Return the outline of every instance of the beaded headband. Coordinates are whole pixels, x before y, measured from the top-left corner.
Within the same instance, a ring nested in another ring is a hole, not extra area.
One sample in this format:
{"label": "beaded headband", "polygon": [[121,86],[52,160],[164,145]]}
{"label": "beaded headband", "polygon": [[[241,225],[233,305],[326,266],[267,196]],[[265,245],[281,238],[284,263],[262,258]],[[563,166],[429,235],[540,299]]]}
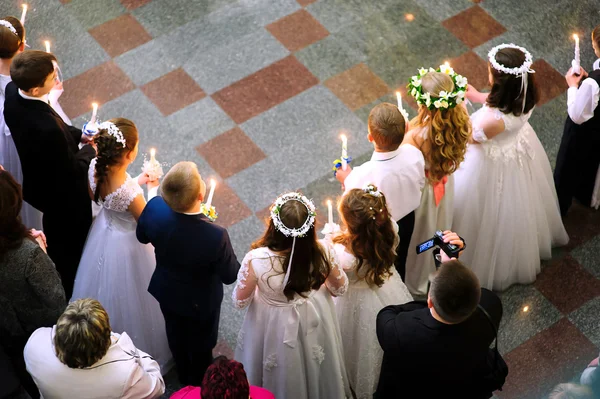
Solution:
{"label": "beaded headband", "polygon": [[14,34],[18,36],[18,34],[14,26],[9,22],[5,20],[0,20],[0,26],[3,26],[7,28]]}
{"label": "beaded headband", "polygon": [[124,137],[122,133],[116,125],[109,121],[101,123],[98,127],[98,130],[107,130],[108,134],[111,136],[113,136],[118,143],[122,143],[121,144],[124,149],[126,146],[126,142]]}
{"label": "beaded headband", "polygon": [[[270,216],[277,230],[287,237],[303,237],[310,229],[314,224],[316,213],[314,203],[302,194],[295,192],[289,192],[278,197],[271,209]],[[281,207],[287,202],[292,200],[298,201],[303,204],[306,208],[308,212],[308,217],[300,228],[289,228],[281,221],[280,214]]]}

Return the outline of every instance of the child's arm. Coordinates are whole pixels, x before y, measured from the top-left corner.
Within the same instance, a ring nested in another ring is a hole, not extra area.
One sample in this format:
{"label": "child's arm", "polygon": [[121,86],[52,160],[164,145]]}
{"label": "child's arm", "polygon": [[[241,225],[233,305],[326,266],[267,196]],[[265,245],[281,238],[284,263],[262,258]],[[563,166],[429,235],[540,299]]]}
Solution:
{"label": "child's arm", "polygon": [[234,252],[227,230],[224,230],[221,242],[220,251],[219,250],[220,255],[216,267],[217,272],[223,284],[228,285],[234,283],[240,269],[240,265]]}
{"label": "child's arm", "polygon": [[234,306],[239,309],[242,309],[246,307],[251,303],[257,284],[257,278],[253,269],[251,261],[252,261],[252,254],[251,252],[246,255],[238,272],[237,280],[238,280],[234,288],[232,295]]}
{"label": "child's arm", "polygon": [[482,104],[486,102],[489,95],[489,93],[482,93],[475,89],[472,85],[468,84],[467,87],[466,98],[470,101],[476,103],[482,103]]}
{"label": "child's arm", "polygon": [[595,80],[591,79],[586,79],[587,73],[582,69],[581,75],[574,75],[570,69],[566,76],[566,79],[569,86],[568,93],[568,114],[572,121],[577,124],[583,124],[594,116],[594,112],[599,102],[600,92],[600,88]]}
{"label": "child's arm", "polygon": [[340,296],[344,295],[348,287],[348,279],[346,274],[341,267],[332,245],[323,241],[321,241],[327,254],[328,260],[331,266],[330,272],[326,279],[325,284],[332,296]]}

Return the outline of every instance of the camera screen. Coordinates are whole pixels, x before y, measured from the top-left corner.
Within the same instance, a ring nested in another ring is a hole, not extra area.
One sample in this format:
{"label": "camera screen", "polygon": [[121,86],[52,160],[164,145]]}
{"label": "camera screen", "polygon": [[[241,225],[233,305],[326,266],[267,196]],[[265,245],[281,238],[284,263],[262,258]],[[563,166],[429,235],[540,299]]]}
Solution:
{"label": "camera screen", "polygon": [[419,245],[418,250],[418,252],[419,254],[425,251],[426,251],[434,246],[434,239],[432,239]]}

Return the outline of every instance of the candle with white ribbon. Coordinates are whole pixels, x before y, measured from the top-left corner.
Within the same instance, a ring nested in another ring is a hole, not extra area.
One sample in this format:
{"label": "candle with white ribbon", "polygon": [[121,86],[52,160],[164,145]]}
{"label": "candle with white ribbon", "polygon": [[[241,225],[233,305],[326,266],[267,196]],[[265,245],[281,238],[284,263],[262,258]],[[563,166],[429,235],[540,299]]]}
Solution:
{"label": "candle with white ribbon", "polygon": [[89,123],[92,125],[96,123],[97,113],[98,108],[98,104],[96,103],[92,103],[92,115]]}
{"label": "candle with white ribbon", "polygon": [[332,202],[331,200],[327,200],[328,212],[328,224],[332,225],[333,223],[333,215]]}
{"label": "candle with white ribbon", "polygon": [[577,34],[574,34],[573,37],[575,41],[575,51],[574,58],[572,62],[572,70],[574,74],[579,75],[581,71],[580,68],[580,53],[579,38]]}
{"label": "candle with white ribbon", "polygon": [[347,157],[348,159],[347,150],[347,137],[343,134],[339,137],[341,137],[342,143],[342,156],[341,160],[342,164],[342,170],[346,171],[347,167]]}
{"label": "candle with white ribbon", "polygon": [[46,52],[49,53],[51,52],[50,43],[50,41],[46,40],[45,43]]}
{"label": "candle with white ribbon", "polygon": [[20,20],[21,24],[24,25],[25,23],[26,16],[28,7],[27,4],[22,4],[22,12]]}
{"label": "candle with white ribbon", "polygon": [[153,148],[151,148],[150,153],[151,156],[151,160],[150,161],[154,163],[155,162],[156,162],[155,154],[156,156],[156,150]]}
{"label": "candle with white ribbon", "polygon": [[216,185],[216,181],[213,179],[211,179],[210,182],[211,182],[211,186],[208,198],[206,202],[206,208],[210,211],[211,206],[213,198]]}

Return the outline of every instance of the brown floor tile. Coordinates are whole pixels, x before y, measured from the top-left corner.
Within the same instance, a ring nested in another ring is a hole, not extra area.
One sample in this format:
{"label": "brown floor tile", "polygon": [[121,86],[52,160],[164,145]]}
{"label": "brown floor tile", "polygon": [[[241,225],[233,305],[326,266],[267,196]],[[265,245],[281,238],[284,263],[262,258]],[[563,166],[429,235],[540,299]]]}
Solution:
{"label": "brown floor tile", "polygon": [[64,92],[60,99],[61,106],[65,112],[69,117],[74,118],[91,110],[91,102],[97,102],[101,105],[126,93],[134,89],[136,87],[126,74],[113,62],[110,61],[93,68],[64,82]]}
{"label": "brown floor tile", "polygon": [[255,216],[266,225],[268,225],[270,216],[270,209],[271,205],[270,205],[265,208],[259,211],[255,212]]}
{"label": "brown floor tile", "polygon": [[226,228],[252,215],[252,212],[229,186],[225,182],[221,181],[217,183],[217,184],[213,199],[213,204],[218,214],[218,217],[215,223],[220,226]]}
{"label": "brown floor tile", "polygon": [[150,2],[152,0],[120,0],[121,4],[128,10],[132,10],[137,8]]}
{"label": "brown floor tile", "polygon": [[562,74],[557,71],[548,63],[542,59],[538,59],[533,63],[531,68],[535,71],[535,79],[539,88],[540,98],[539,102],[536,106],[540,106],[546,103],[565,92],[569,88]]}
{"label": "brown floor tile", "polygon": [[216,345],[213,349],[213,357],[215,358],[219,356],[225,356],[229,359],[233,359],[234,353],[234,348],[232,348],[228,345],[226,341],[220,340],[219,340]]}
{"label": "brown floor tile", "polygon": [[476,5],[448,19],[442,21],[442,25],[470,48],[474,48],[505,32],[506,28],[498,22],[479,6]]}
{"label": "brown floor tile", "polygon": [[303,65],[293,56],[289,56],[213,94],[212,97],[215,101],[236,123],[240,124],[253,117],[308,89],[318,83],[318,79]]}
{"label": "brown floor tile", "polygon": [[470,51],[448,61],[454,70],[467,78],[469,83],[479,90],[482,90],[489,87],[489,78],[488,63],[472,51]]}
{"label": "brown floor tile", "polygon": [[274,22],[266,26],[266,29],[290,51],[297,51],[328,36],[329,34],[328,30],[315,19],[310,13],[303,9],[301,9]]}
{"label": "brown floor tile", "polygon": [[317,1],[318,0],[297,0],[297,1],[300,5],[304,7]]}
{"label": "brown floor tile", "polygon": [[353,111],[360,108],[365,105],[370,103],[386,94],[390,92],[390,88],[386,85],[384,81],[372,72],[365,64],[361,63],[325,81],[324,85],[330,89],[337,97]]}
{"label": "brown floor tile", "polygon": [[494,393],[500,398],[538,398],[547,397],[548,392],[556,385],[561,382],[567,382],[577,373],[582,371],[592,359],[598,356],[598,348],[594,345],[572,324],[568,320],[563,318],[551,327],[539,333],[529,340],[504,356],[509,368],[509,374],[503,391]]}
{"label": "brown floor tile", "polygon": [[224,179],[229,177],[243,170],[267,157],[263,152],[238,126],[224,133],[199,146],[197,150],[206,160],[215,171]]}
{"label": "brown floor tile", "polygon": [[554,260],[545,267],[535,283],[535,287],[559,310],[565,315],[575,310],[591,299],[600,296],[600,281],[583,268],[576,260],[567,254],[565,257]]}
{"label": "brown floor tile", "polygon": [[589,207],[581,205],[577,201],[573,200],[573,204],[569,210],[568,214],[563,220],[566,229],[569,235],[569,242],[565,249],[570,250],[584,243],[600,233],[600,213]]}
{"label": "brown floor tile", "polygon": [[104,49],[111,57],[115,57],[135,48],[153,39],[149,34],[136,19],[129,14],[125,14],[93,28],[89,32],[91,35]]}
{"label": "brown floor tile", "polygon": [[63,4],[67,4],[71,2],[73,0],[61,0],[59,1]]}
{"label": "brown floor tile", "polygon": [[183,69],[179,68],[162,76],[155,80],[148,83],[141,87],[142,92],[154,103],[165,117],[207,96],[200,87]]}

